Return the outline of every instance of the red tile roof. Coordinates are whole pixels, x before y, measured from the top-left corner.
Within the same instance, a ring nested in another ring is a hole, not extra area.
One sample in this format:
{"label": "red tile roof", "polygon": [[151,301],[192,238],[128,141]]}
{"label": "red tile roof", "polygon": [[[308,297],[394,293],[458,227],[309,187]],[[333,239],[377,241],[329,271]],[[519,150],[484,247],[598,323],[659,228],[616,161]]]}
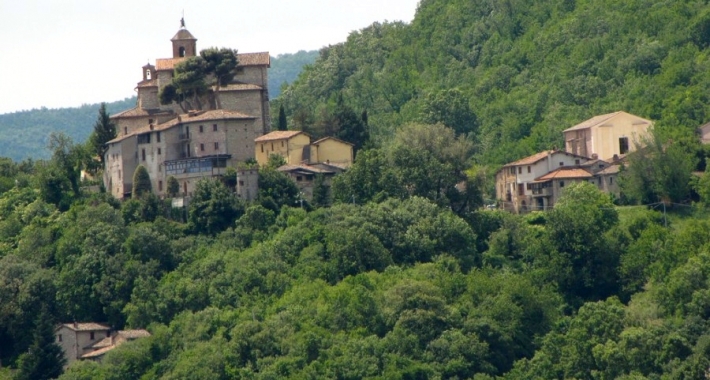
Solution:
{"label": "red tile roof", "polygon": [[[270,67],[270,57],[268,52],[260,52],[258,53],[249,53],[237,54],[238,62],[238,66],[265,66]],[[173,70],[176,64],[185,59],[187,57],[180,57],[178,58],[162,58],[156,59],[156,71]]]}
{"label": "red tile roof", "polygon": [[274,131],[259,137],[255,139],[255,142],[271,141],[274,140],[288,139],[305,132],[299,131]]}
{"label": "red tile roof", "polygon": [[504,165],[504,167],[516,166],[521,165],[528,165],[533,164],[545,158],[549,155],[560,151],[550,150],[540,152],[524,158]]}
{"label": "red tile roof", "polygon": [[583,169],[579,168],[569,168],[563,167],[555,170],[535,179],[535,181],[546,181],[554,179],[568,179],[589,178],[594,177],[590,173]]}

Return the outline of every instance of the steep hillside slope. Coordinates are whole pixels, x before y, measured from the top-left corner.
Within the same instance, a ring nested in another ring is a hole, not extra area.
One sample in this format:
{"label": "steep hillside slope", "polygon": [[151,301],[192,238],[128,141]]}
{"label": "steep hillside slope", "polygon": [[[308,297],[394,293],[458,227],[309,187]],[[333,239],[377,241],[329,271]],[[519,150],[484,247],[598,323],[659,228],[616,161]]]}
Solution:
{"label": "steep hillside slope", "polygon": [[710,43],[710,6],[700,1],[672,1],[548,0],[533,4],[520,0],[423,0],[412,23],[375,24],[349,36],[348,41],[322,50],[320,59],[286,90],[281,99],[290,117],[307,110],[315,119],[341,92],[354,109],[368,110],[373,136],[386,136],[404,122],[423,119],[425,112],[443,90],[457,88],[476,114],[479,125],[473,125],[481,161],[496,164],[542,149],[563,144],[560,131],[594,115],[621,109],[657,121],[660,126],[687,132],[707,121],[710,74],[707,48]]}

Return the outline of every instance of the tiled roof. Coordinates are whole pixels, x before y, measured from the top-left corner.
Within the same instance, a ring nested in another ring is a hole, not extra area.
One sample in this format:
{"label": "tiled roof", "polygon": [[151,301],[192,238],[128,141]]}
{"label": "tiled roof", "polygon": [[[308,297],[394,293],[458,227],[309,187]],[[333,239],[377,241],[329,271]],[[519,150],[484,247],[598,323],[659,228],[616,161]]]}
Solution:
{"label": "tiled roof", "polygon": [[121,112],[110,117],[112,119],[122,117],[140,117],[156,115],[161,115],[159,114],[166,115],[174,113],[170,110],[152,109],[145,109],[138,107],[134,107],[134,108]]}
{"label": "tiled roof", "polygon": [[88,323],[66,323],[61,326],[66,327],[74,331],[101,331],[110,330],[110,327],[102,324],[90,322]]}
{"label": "tiled roof", "polygon": [[504,167],[507,167],[521,165],[528,165],[533,164],[539,161],[556,152],[558,152],[554,150],[549,150],[540,152],[524,158],[504,165]]}
{"label": "tiled roof", "polygon": [[257,52],[255,53],[243,53],[237,54],[239,66],[248,66],[263,65],[270,66],[270,56],[268,52]]}
{"label": "tiled roof", "polygon": [[80,357],[83,359],[88,359],[98,357],[103,355],[107,352],[115,348],[117,346],[115,345],[110,345],[94,351],[85,354]]}
{"label": "tiled roof", "polygon": [[612,165],[596,173],[599,175],[606,175],[615,174],[619,173],[620,169],[620,165],[618,164],[614,165]]}
{"label": "tiled roof", "polygon": [[253,84],[239,83],[235,83],[237,84],[230,84],[223,86],[220,87],[220,92],[237,91],[263,90],[263,87]]}
{"label": "tiled roof", "polygon": [[239,112],[220,109],[219,110],[199,111],[193,116],[189,114],[182,114],[175,118],[163,123],[151,126],[150,124],[139,128],[126,135],[120,136],[107,142],[107,144],[121,141],[129,137],[145,133],[156,131],[163,131],[182,123],[187,123],[205,121],[243,119],[254,119],[254,117]]}
{"label": "tiled roof", "polygon": [[196,39],[187,29],[181,28],[175,35],[171,40],[171,41],[180,40],[196,40]]}
{"label": "tiled roof", "polygon": [[324,137],[310,144],[313,145],[317,145],[327,140],[332,140],[336,141],[353,146],[355,145],[353,144],[348,142],[334,137]]}
{"label": "tiled roof", "polygon": [[255,142],[260,142],[276,140],[287,139],[295,136],[304,132],[300,131],[274,131],[264,135],[263,135],[255,139]]}
{"label": "tiled roof", "polygon": [[568,179],[587,178],[591,178],[592,174],[585,170],[580,168],[568,168],[562,167],[535,179],[535,181],[545,181],[555,179]]}
{"label": "tiled roof", "polygon": [[169,70],[173,70],[176,64],[185,59],[187,57],[181,57],[177,58],[162,58],[156,59],[156,70],[158,71]]}
{"label": "tiled roof", "polygon": [[137,84],[137,87],[141,88],[144,87],[158,87],[157,80],[153,79],[152,80],[148,80],[142,81]]}
{"label": "tiled roof", "polygon": [[[270,57],[268,52],[260,52],[258,53],[249,53],[237,54],[238,62],[238,66],[257,66],[264,65],[268,67],[270,66]],[[173,70],[176,64],[185,59],[187,57],[181,57],[177,58],[162,58],[156,59],[156,71]]]}
{"label": "tiled roof", "polygon": [[283,165],[276,170],[283,172],[300,171],[304,171],[316,174],[331,174],[335,172],[333,171],[319,168],[307,165],[301,165],[298,164],[294,165]]}
{"label": "tiled roof", "polygon": [[[610,113],[602,115],[597,115],[574,126],[563,131],[564,132],[579,130],[590,128],[599,125],[616,116],[620,114],[625,114],[630,115],[623,111],[618,111],[616,112]],[[634,115],[631,115],[637,118],[642,123],[652,124],[650,120],[644,119]]]}
{"label": "tiled roof", "polygon": [[147,337],[151,335],[147,330],[141,329],[137,329],[133,330],[122,330],[118,332],[118,335],[130,340],[131,339],[135,339],[143,337]]}

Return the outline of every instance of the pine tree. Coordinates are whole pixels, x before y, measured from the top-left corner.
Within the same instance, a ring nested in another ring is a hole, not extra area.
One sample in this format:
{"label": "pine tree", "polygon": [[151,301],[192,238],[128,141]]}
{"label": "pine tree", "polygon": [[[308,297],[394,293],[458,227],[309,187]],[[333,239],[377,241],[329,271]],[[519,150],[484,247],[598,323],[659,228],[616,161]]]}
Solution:
{"label": "pine tree", "polygon": [[285,112],[283,105],[281,105],[279,109],[278,128],[278,130],[283,131],[289,130],[288,129],[287,124],[287,120]]}
{"label": "pine tree", "polygon": [[18,370],[15,376],[16,380],[39,380],[57,378],[63,373],[63,367],[66,362],[62,349],[55,343],[54,336],[54,323],[49,313],[43,310],[38,315],[32,343],[29,348],[27,353],[22,354],[18,359]]}
{"label": "pine tree", "polygon": [[132,194],[133,198],[140,198],[143,194],[152,193],[152,187],[150,178],[146,168],[142,165],[139,165],[136,169],[133,176],[133,183]]}

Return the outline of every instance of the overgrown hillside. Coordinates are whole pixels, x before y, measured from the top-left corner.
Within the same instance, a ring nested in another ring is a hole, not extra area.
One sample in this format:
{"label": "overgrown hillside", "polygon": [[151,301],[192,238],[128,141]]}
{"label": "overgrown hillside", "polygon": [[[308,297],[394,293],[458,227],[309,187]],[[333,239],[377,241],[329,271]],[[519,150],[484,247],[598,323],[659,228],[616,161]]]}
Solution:
{"label": "overgrown hillside", "polygon": [[[84,142],[93,130],[93,125],[97,117],[100,104],[86,104],[79,107],[51,109],[43,108],[4,114],[0,115],[0,155],[18,161],[28,158],[37,159],[47,158],[52,154],[47,147],[50,133],[55,132],[62,132],[77,142]],[[134,107],[137,99],[133,97],[106,104],[108,112],[112,114]]]}
{"label": "overgrown hillside", "polygon": [[298,76],[305,65],[313,64],[318,56],[318,51],[307,51],[301,50],[296,53],[290,54],[281,54],[271,58],[271,65],[268,72],[268,86],[270,98],[275,99],[280,95],[281,87],[294,81]]}
{"label": "overgrown hillside", "polygon": [[354,110],[368,110],[372,136],[388,136],[404,122],[427,119],[440,108],[462,99],[477,117],[477,123],[468,123],[467,131],[473,132],[481,162],[499,164],[539,150],[562,145],[560,131],[592,116],[621,109],[657,121],[659,126],[686,132],[708,121],[708,89],[710,85],[710,62],[707,48],[710,43],[710,7],[705,1],[673,1],[551,0],[532,3],[520,0],[422,0],[412,25],[397,23],[375,24],[349,36],[346,42],[322,50],[319,60],[285,91],[281,99],[294,126],[301,120],[318,120],[328,113],[340,93]]}

